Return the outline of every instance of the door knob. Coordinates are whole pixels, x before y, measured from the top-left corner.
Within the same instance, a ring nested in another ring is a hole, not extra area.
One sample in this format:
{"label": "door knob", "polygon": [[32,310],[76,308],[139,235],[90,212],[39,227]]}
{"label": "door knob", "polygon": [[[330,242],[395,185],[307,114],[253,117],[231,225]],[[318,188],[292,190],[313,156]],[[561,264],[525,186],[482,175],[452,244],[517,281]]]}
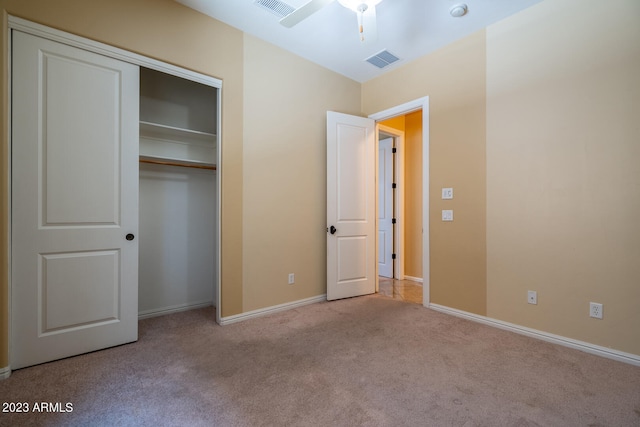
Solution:
{"label": "door knob", "polygon": [[125,238],[126,238],[126,240],[130,241],[134,240],[135,237],[134,234],[128,233],[130,234],[127,234]]}
{"label": "door knob", "polygon": [[332,235],[336,233],[337,231],[337,229],[332,225],[330,228],[330,232]]}

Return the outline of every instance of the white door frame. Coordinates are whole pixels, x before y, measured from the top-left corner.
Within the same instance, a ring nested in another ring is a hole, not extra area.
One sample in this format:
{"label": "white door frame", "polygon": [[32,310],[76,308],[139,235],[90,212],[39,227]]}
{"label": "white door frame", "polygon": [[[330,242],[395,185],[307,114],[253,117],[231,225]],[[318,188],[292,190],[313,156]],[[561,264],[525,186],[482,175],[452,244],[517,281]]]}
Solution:
{"label": "white door frame", "polygon": [[[222,81],[216,78],[189,70],[102,43],[61,31],[17,17],[9,15],[6,42],[8,57],[7,87],[10,93],[11,83],[11,30],[17,30],[71,46],[75,47],[133,64],[204,84],[218,89],[217,108],[218,140],[216,154],[216,161],[218,176],[217,182],[216,197],[217,222],[216,227],[216,253],[217,273],[216,319],[217,323],[221,323],[221,247],[220,243],[221,179],[223,165],[221,161],[222,153],[221,143],[222,139],[222,102]],[[11,153],[11,104],[7,111],[7,141],[9,141],[8,154],[10,159]],[[8,218],[11,222],[11,172],[9,164],[7,198]],[[8,231],[7,252],[9,257],[8,262],[11,266],[11,232],[10,225]],[[11,272],[9,267],[7,271],[7,281],[9,290],[8,301],[11,301]],[[0,377],[8,376],[10,372],[0,372]],[[11,351],[12,336],[9,336],[9,350]],[[11,317],[11,308],[9,303],[9,320]],[[11,325],[9,325],[9,335],[11,330]]]}
{"label": "white door frame", "polygon": [[393,164],[394,170],[394,181],[397,185],[396,186],[394,198],[394,208],[396,223],[393,231],[393,235],[396,258],[394,264],[393,279],[404,280],[404,216],[404,132],[394,128],[380,124],[378,124],[378,138],[381,132],[394,138],[394,145],[399,155],[394,156]]}
{"label": "white door frame", "polygon": [[377,122],[417,111],[422,110],[422,185],[422,195],[423,199],[422,208],[422,226],[423,228],[422,238],[423,294],[423,306],[428,307],[430,303],[430,283],[429,279],[430,275],[429,250],[429,96],[420,98],[367,116]]}

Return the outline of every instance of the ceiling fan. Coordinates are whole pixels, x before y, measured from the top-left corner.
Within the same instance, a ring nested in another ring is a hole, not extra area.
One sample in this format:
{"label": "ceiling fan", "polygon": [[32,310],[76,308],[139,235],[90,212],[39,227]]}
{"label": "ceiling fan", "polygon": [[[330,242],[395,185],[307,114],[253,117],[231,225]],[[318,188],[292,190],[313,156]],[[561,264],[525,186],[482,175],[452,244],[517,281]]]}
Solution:
{"label": "ceiling fan", "polygon": [[[336,0],[343,6],[357,13],[359,38],[361,42],[375,40],[377,36],[376,15],[375,6],[383,0]],[[280,20],[280,23],[289,29],[335,0],[311,0]]]}

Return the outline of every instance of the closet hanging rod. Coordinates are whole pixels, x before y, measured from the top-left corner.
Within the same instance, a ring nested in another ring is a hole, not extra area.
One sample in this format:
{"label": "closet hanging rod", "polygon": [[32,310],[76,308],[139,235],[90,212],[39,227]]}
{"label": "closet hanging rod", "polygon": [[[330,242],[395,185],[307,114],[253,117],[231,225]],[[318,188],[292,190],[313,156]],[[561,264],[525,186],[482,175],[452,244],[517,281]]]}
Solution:
{"label": "closet hanging rod", "polygon": [[216,170],[216,166],[214,165],[201,164],[181,162],[175,161],[146,158],[140,157],[139,162],[143,163],[174,166],[191,168],[211,170]]}

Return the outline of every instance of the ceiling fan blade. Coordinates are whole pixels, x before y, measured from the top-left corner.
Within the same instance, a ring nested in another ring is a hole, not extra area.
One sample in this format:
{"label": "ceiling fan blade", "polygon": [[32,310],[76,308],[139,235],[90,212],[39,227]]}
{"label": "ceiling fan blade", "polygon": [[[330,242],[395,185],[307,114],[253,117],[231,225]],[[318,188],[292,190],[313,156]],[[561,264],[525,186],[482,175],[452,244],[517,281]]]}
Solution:
{"label": "ceiling fan blade", "polygon": [[311,0],[288,15],[282,18],[279,22],[285,27],[290,28],[294,26],[300,22],[313,14],[325,6],[334,1],[335,0]]}
{"label": "ceiling fan blade", "polygon": [[362,17],[362,21],[361,25],[362,33],[360,33],[360,38],[363,43],[371,43],[377,41],[377,22],[375,6],[367,7],[367,10],[363,12]]}

